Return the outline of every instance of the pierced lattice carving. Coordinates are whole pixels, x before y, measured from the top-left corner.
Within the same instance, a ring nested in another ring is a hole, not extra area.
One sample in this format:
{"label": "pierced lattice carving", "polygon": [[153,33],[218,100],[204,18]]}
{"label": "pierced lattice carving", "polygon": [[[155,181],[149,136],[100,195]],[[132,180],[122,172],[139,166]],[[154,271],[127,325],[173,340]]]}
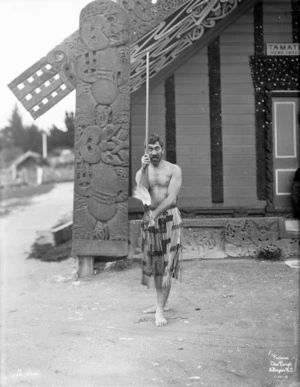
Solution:
{"label": "pierced lattice carving", "polygon": [[78,40],[78,33],[75,32],[52,50],[51,50],[47,56],[42,58],[9,84],[8,86],[29,113],[36,119],[47,111],[72,91],[76,86],[76,72],[74,59],[74,55]]}

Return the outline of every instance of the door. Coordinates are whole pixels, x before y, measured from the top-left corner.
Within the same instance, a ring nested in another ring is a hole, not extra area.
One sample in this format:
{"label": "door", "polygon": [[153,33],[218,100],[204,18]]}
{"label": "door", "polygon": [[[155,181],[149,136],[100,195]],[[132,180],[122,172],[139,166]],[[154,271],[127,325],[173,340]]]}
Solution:
{"label": "door", "polygon": [[295,171],[300,167],[299,162],[299,97],[275,97],[273,100],[273,136],[274,178],[274,202],[275,208],[291,207],[291,186]]}

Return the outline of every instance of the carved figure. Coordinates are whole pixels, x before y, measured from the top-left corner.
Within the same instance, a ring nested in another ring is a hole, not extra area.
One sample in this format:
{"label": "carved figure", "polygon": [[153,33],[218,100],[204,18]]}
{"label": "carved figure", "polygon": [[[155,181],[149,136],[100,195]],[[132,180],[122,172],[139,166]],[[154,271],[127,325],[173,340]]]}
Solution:
{"label": "carved figure", "polygon": [[[129,20],[126,12],[116,4],[108,0],[98,0],[87,5],[81,12],[78,47],[76,62],[77,74],[77,99],[75,145],[76,157],[75,186],[76,196],[74,208],[74,231],[73,242],[75,254],[82,255],[101,255],[102,243],[107,246],[107,242],[121,241],[125,242],[117,248],[111,249],[114,255],[127,256],[127,243],[128,218],[127,214],[129,151],[129,110],[130,106],[129,95],[125,99],[122,90],[129,82],[129,72],[130,68],[129,55],[125,55],[129,50]],[[89,246],[88,242],[85,248],[81,241],[94,241]]]}

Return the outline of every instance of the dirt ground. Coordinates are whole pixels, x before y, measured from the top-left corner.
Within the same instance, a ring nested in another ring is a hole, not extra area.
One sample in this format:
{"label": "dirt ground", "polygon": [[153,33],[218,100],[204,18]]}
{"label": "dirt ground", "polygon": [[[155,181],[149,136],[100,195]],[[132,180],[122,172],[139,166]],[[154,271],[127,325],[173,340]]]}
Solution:
{"label": "dirt ground", "polygon": [[299,367],[295,366],[295,359],[299,357],[299,270],[293,269],[281,262],[261,262],[254,260],[196,260],[184,262],[182,283],[174,283],[170,297],[170,311],[166,312],[168,325],[156,328],[153,315],[146,315],[141,311],[155,303],[155,287],[147,289],[140,284],[140,269],[136,261],[129,269],[122,271],[105,270],[100,272],[90,280],[74,280],[72,273],[75,262],[73,258],[57,263],[26,259],[37,230],[52,226],[64,212],[68,211],[71,192],[70,185],[58,186],[25,207],[16,208],[10,215],[0,219],[6,242],[1,245],[1,386],[70,387],[97,387],[222,386],[299,386]]}

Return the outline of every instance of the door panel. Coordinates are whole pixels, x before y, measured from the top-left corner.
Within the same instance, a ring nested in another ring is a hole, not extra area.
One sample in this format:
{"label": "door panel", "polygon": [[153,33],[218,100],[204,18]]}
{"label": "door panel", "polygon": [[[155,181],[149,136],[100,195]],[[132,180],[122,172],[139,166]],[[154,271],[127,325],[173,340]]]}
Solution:
{"label": "door panel", "polygon": [[299,123],[298,119],[299,109],[299,97],[278,97],[273,99],[273,140],[274,147],[273,151],[274,159],[274,202],[275,208],[290,207],[291,205],[291,197],[290,199],[291,186],[295,171],[299,166]]}

